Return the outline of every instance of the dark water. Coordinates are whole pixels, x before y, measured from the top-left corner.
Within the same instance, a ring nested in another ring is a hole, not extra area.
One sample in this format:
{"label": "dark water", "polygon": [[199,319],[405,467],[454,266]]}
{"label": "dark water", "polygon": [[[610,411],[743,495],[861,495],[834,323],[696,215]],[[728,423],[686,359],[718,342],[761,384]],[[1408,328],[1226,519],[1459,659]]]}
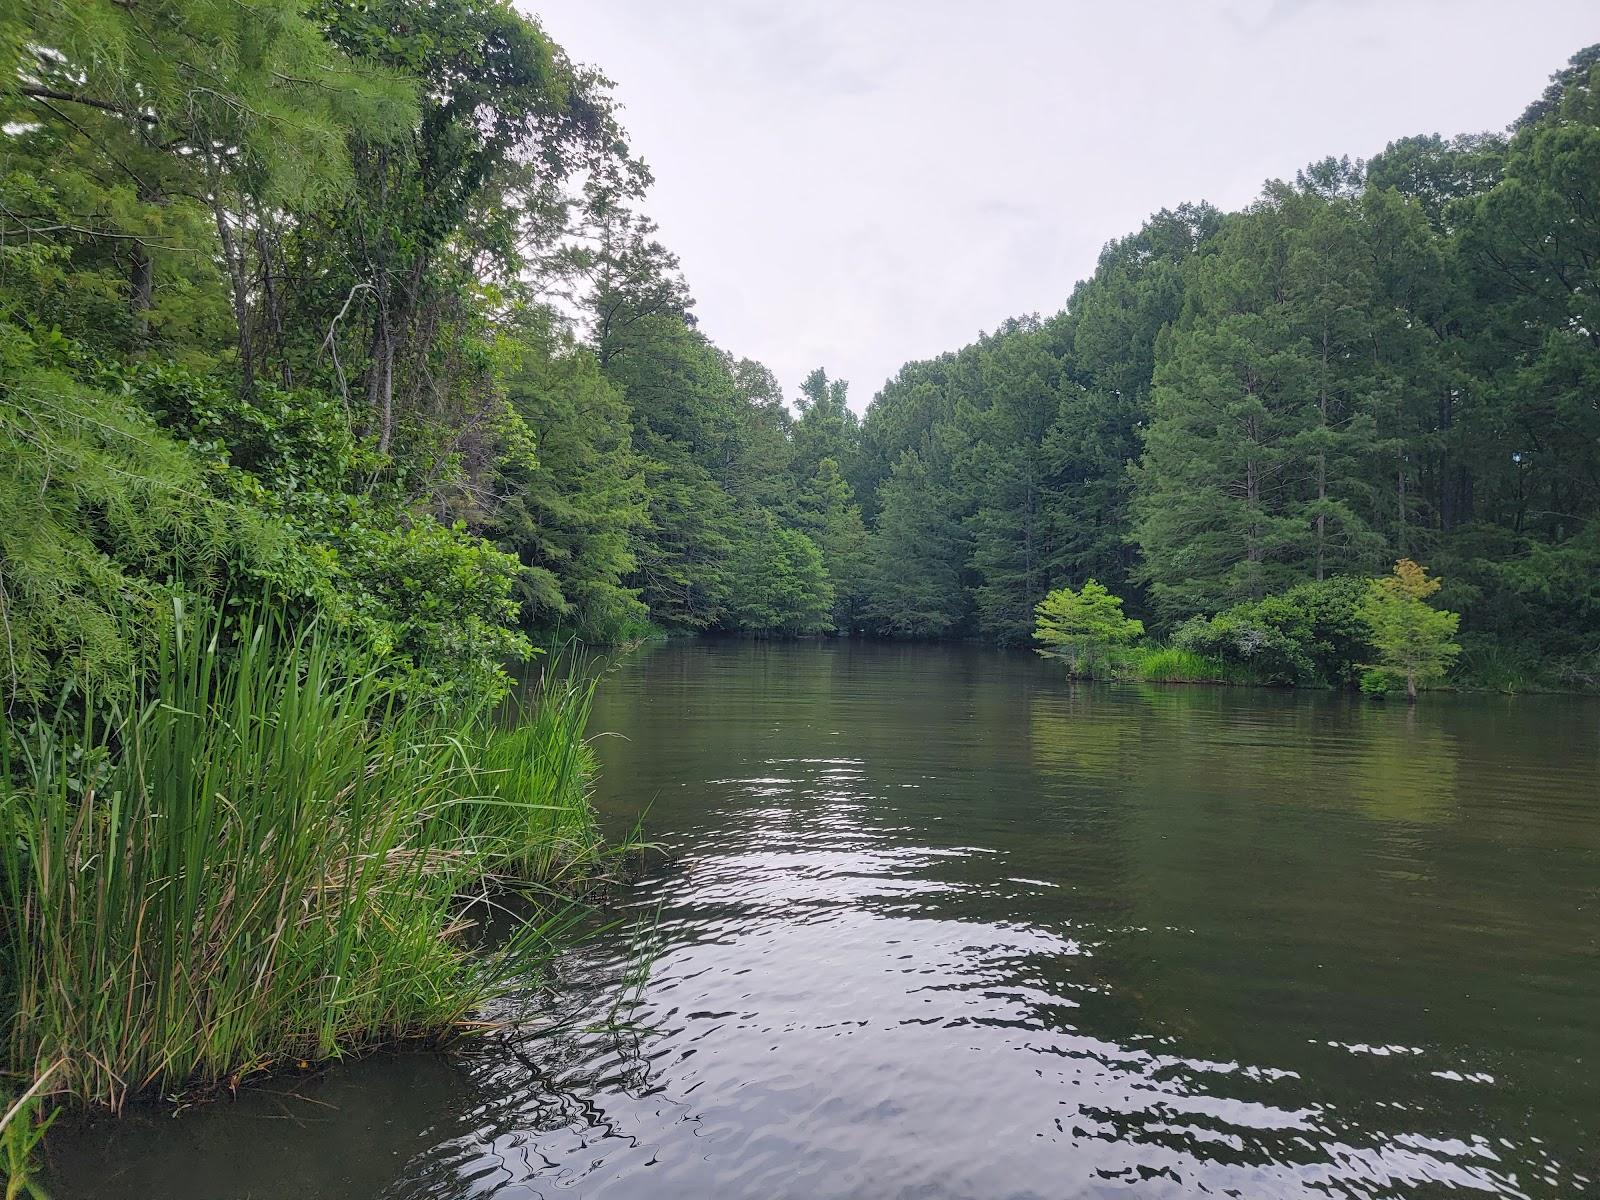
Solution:
{"label": "dark water", "polygon": [[323,1197],[892,1198],[1600,1196],[1600,704],[1565,699],[1428,696],[1415,710],[1322,694],[1186,688],[1074,687],[1033,657],[927,648],[687,644],[652,649],[626,662],[604,686],[596,725],[627,736],[602,741],[605,810],[624,824],[649,804],[648,831],[674,856],[622,899],[628,914],[658,913],[654,970],[637,1009],[614,1008],[634,949],[619,933],[568,959],[553,1007],[589,1021],[627,1014],[654,1033],[580,1032],[366,1060],[173,1118],[148,1113],[56,1141],[56,1197]]}

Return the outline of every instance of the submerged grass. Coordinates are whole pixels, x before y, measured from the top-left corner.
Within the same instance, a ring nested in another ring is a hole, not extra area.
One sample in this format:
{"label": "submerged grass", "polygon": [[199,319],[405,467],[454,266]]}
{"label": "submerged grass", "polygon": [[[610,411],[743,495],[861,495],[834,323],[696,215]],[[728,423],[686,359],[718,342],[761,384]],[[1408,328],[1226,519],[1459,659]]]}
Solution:
{"label": "submerged grass", "polygon": [[493,873],[509,866],[549,885],[598,861],[599,837],[586,795],[592,763],[582,740],[589,686],[551,681],[508,726],[487,713],[451,714],[403,703],[381,683],[375,665],[322,631],[293,636],[268,624],[224,647],[219,623],[196,629],[179,620],[141,697],[91,725],[62,719],[6,731],[0,774],[0,857],[7,1070],[24,1080],[49,1075],[49,1095],[117,1109],[137,1091],[223,1084],[285,1060],[327,1058],[375,1042],[441,1034],[536,971],[554,950],[553,934],[570,916],[557,910],[481,953],[465,945],[464,903],[491,895]]}

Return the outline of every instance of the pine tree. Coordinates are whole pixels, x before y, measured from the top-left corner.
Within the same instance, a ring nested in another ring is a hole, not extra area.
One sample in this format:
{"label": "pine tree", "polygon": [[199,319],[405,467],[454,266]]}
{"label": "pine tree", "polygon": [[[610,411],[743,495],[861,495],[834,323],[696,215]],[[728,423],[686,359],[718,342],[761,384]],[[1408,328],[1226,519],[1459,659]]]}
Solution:
{"label": "pine tree", "polygon": [[869,627],[885,636],[907,638],[937,638],[954,632],[966,619],[968,606],[958,565],[965,559],[965,541],[960,522],[949,510],[947,493],[938,487],[926,464],[914,451],[903,454],[880,493],[881,507],[877,527],[870,539],[871,566],[867,577],[865,611]]}
{"label": "pine tree", "polygon": [[1059,410],[1059,362],[1049,351],[1037,321],[1008,323],[981,346],[975,383],[981,392],[982,406],[964,404],[958,411],[968,448],[957,469],[973,512],[965,524],[972,546],[971,567],[976,577],[975,602],[979,631],[999,644],[1025,644],[1032,627],[1032,606],[1047,585],[1051,551],[1045,509],[1048,484],[1044,439]]}
{"label": "pine tree", "polygon": [[824,458],[798,498],[797,527],[819,547],[834,592],[833,625],[838,632],[848,634],[861,628],[864,618],[865,580],[869,564],[868,534],[848,483],[834,458]]}
{"label": "pine tree", "polygon": [[633,451],[626,406],[611,384],[601,375],[594,358],[535,324],[521,330],[515,342],[514,364],[505,371],[506,394],[514,414],[525,425],[536,462],[510,456],[503,435],[496,473],[494,510],[486,523],[491,537],[522,560],[525,570],[520,586],[526,624],[542,630],[564,625],[593,640],[614,641],[649,615],[636,590],[622,584],[637,566],[632,543],[648,517],[640,465]]}
{"label": "pine tree", "polygon": [[754,632],[799,635],[826,632],[832,628],[831,614],[834,598],[820,550],[804,533],[781,526],[771,514],[758,510],[745,513],[730,564],[728,623],[733,628]]}

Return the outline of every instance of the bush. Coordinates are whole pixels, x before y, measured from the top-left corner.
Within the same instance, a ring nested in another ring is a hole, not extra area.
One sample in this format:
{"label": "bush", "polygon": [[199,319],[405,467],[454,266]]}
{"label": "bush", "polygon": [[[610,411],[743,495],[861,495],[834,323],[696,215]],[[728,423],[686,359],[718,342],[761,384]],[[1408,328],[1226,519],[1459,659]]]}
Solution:
{"label": "bush", "polygon": [[1315,667],[1299,642],[1289,634],[1262,619],[1253,604],[1228,610],[1210,619],[1194,618],[1179,627],[1174,636],[1174,644],[1178,649],[1247,671],[1264,683],[1286,685],[1301,683],[1314,677]]}
{"label": "bush", "polygon": [[292,537],[292,552],[268,560],[247,558],[234,562],[230,583],[235,604],[269,598],[299,619],[320,618],[361,638],[388,659],[415,699],[452,702],[503,697],[510,686],[502,665],[529,657],[529,642],[516,628],[520,608],[513,591],[524,570],[519,560],[468,532],[462,523],[447,525],[408,504],[389,460],[352,434],[343,402],[315,390],[284,390],[261,380],[244,396],[226,382],[169,364],[101,367],[98,378],[117,384],[212,465],[212,485],[228,503],[275,522]]}
{"label": "bush", "polygon": [[1363,694],[1371,698],[1382,699],[1396,690],[1400,683],[1393,674],[1381,668],[1370,668],[1363,671],[1360,676],[1359,685]]}
{"label": "bush", "polygon": [[1178,647],[1249,669],[1262,683],[1343,685],[1354,681],[1360,661],[1372,655],[1368,627],[1360,612],[1366,585],[1360,579],[1339,577],[1303,584],[1260,600],[1237,605],[1209,619],[1195,617],[1179,628],[1173,640]]}

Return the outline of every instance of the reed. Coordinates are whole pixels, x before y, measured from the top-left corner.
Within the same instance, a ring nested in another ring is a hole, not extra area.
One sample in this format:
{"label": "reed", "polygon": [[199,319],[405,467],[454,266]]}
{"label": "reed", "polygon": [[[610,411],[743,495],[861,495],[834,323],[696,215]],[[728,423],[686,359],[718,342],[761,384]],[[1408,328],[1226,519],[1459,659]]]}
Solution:
{"label": "reed", "polygon": [[1263,681],[1247,668],[1183,649],[1156,645],[1137,647],[1132,653],[1130,663],[1134,678],[1147,682],[1196,683],[1213,683],[1243,685],[1258,685]]}
{"label": "reed", "polygon": [[520,881],[551,887],[564,886],[597,870],[609,854],[589,798],[597,762],[584,736],[598,679],[575,660],[553,655],[532,687],[514,698],[475,749],[479,792],[463,810],[462,831]]}
{"label": "reed", "polygon": [[0,895],[3,902],[7,1069],[27,1079],[51,1069],[50,1094],[119,1109],[131,1094],[150,1088],[224,1083],[287,1060],[328,1058],[374,1042],[441,1034],[497,995],[522,983],[553,953],[565,913],[550,910],[486,951],[465,944],[464,903],[490,891],[489,876],[503,863],[523,864],[547,882],[597,854],[598,837],[587,802],[586,695],[573,689],[532,704],[504,729],[487,714],[452,715],[404,703],[383,684],[377,664],[317,629],[297,637],[267,622],[228,642],[222,623],[179,620],[159,647],[154,674],[135,700],[93,722],[62,718],[4,732],[0,779]]}

